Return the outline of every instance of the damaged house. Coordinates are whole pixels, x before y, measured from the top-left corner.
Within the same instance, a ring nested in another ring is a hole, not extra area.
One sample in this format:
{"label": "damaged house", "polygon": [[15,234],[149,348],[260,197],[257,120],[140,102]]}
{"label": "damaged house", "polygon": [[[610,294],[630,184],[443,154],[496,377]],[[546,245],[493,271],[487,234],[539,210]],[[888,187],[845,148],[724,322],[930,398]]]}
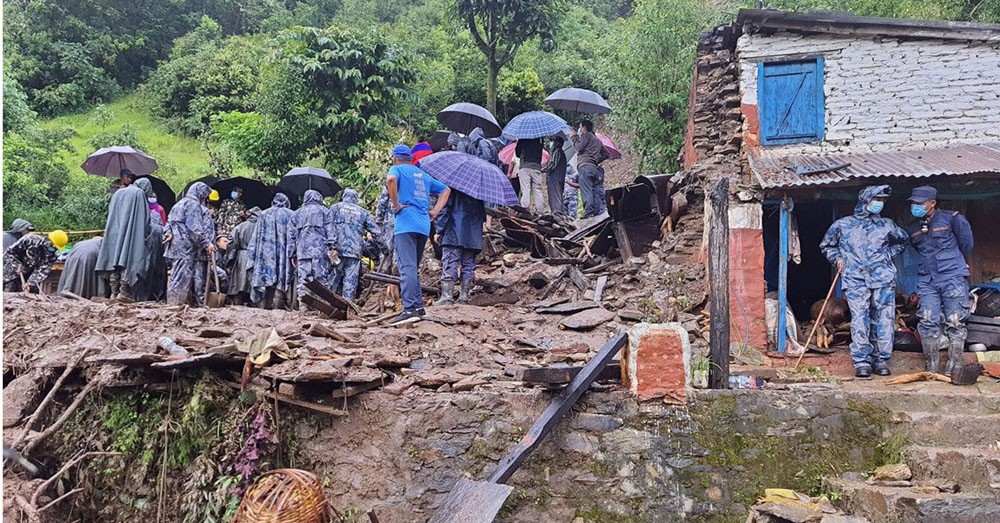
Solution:
{"label": "damaged house", "polygon": [[[682,155],[684,170],[676,177],[690,188],[701,187],[721,177],[730,176],[729,228],[730,308],[733,347],[785,351],[788,341],[784,335],[768,340],[767,301],[777,317],[777,332],[786,332],[786,316],[775,311],[790,309],[796,320],[809,321],[811,304],[825,297],[835,273],[817,246],[834,220],[853,212],[859,189],[872,184],[889,184],[893,191],[883,213],[905,228],[912,220],[906,198],[914,186],[935,185],[940,208],[962,211],[972,224],[976,245],[970,263],[973,285],[1000,277],[1000,237],[991,230],[1000,219],[1000,43],[1000,25],[860,17],[836,13],[793,13],[771,10],[741,10],[734,24],[722,26],[700,36],[692,85],[689,121]],[[916,290],[915,253],[910,249],[895,261],[899,270],[897,292],[905,296]]]}

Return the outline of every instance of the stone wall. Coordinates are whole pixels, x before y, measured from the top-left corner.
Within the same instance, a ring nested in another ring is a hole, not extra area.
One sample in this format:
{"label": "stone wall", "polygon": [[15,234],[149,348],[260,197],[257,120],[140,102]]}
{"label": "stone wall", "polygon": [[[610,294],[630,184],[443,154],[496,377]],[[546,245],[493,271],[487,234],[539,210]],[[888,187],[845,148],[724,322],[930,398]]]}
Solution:
{"label": "stone wall", "polygon": [[822,143],[774,146],[769,149],[790,154],[832,152],[861,153],[913,148],[938,147],[951,144],[976,143],[1000,141],[1000,42],[985,43],[950,40],[905,40],[867,36],[852,37],[822,34],[810,35],[781,31],[773,34],[745,33],[738,40],[740,87],[745,118],[744,137],[748,143],[757,144],[757,63],[763,61],[822,56],[825,62],[824,87],[826,110],[826,138]]}
{"label": "stone wall", "polygon": [[[731,391],[692,391],[685,407],[655,402],[639,403],[626,392],[587,393],[575,410],[510,480],[515,488],[497,521],[512,522],[563,522],[744,521],[746,508],[767,487],[786,487],[808,492],[819,488],[821,476],[848,470],[871,470],[877,444],[889,417],[884,411],[852,400],[843,392]],[[352,406],[349,418],[304,417],[297,423],[298,465],[326,478],[328,496],[341,511],[374,508],[383,523],[408,523],[427,519],[458,478],[484,479],[548,404],[554,393],[519,389],[436,394],[413,389],[403,398],[379,392],[365,394]]]}

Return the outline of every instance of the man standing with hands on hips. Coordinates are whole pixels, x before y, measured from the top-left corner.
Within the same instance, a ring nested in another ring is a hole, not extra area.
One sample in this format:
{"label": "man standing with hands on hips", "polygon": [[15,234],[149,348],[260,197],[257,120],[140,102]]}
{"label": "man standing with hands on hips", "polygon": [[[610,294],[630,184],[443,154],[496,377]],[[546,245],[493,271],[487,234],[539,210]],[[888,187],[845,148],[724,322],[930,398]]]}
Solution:
{"label": "man standing with hands on hips", "polygon": [[967,219],[957,211],[938,209],[936,200],[937,192],[933,186],[914,188],[910,197],[911,213],[916,219],[908,228],[911,243],[919,255],[918,279],[919,319],[918,327],[928,372],[939,372],[940,350],[947,349],[948,359],[944,374],[950,375],[953,368],[961,363],[967,331],[965,323],[971,313],[968,278],[970,274],[966,260],[971,253],[974,243],[971,227]]}
{"label": "man standing with hands on hips", "polygon": [[[412,164],[412,155],[409,146],[401,144],[392,148],[393,166],[388,170],[386,184],[395,217],[394,226],[394,243],[399,267],[401,295],[404,310],[390,325],[398,325],[420,321],[426,314],[423,307],[421,286],[418,271],[430,229],[432,219],[436,218],[448,201],[450,194],[449,188]],[[429,210],[431,195],[438,196],[435,207]]]}

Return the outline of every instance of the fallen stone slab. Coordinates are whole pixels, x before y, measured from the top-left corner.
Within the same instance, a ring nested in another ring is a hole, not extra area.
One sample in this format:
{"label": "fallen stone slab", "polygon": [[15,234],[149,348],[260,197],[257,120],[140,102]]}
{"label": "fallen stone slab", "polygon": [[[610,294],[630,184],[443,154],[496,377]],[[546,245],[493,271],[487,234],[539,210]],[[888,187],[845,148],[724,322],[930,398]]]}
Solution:
{"label": "fallen stone slab", "polygon": [[571,314],[590,309],[598,308],[600,305],[592,301],[573,301],[575,302],[563,303],[547,307],[543,307],[536,309],[536,312],[546,314]]}
{"label": "fallen stone slab", "polygon": [[793,523],[819,523],[825,515],[820,512],[803,507],[789,504],[779,503],[765,503],[763,504],[755,505],[751,508],[760,514],[764,514],[780,518],[776,521],[787,521]]}
{"label": "fallen stone slab", "polygon": [[560,328],[575,330],[588,330],[610,321],[616,317],[614,313],[602,308],[594,308],[577,313],[564,319],[560,324]]}

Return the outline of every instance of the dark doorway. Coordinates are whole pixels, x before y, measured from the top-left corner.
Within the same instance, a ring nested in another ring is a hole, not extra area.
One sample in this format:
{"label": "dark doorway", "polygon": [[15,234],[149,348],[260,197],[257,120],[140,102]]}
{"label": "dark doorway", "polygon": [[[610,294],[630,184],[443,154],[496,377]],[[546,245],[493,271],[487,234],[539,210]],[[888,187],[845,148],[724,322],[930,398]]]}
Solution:
{"label": "dark doorway", "polygon": [[[788,260],[788,303],[797,319],[805,321],[810,319],[810,307],[815,301],[824,299],[832,278],[832,267],[820,251],[819,244],[833,221],[833,203],[824,201],[811,201],[807,202],[796,202],[791,214],[797,222],[801,247],[801,264]],[[778,204],[763,206],[763,238],[765,249],[765,276],[768,292],[778,292],[779,246],[779,226],[780,220]]]}

